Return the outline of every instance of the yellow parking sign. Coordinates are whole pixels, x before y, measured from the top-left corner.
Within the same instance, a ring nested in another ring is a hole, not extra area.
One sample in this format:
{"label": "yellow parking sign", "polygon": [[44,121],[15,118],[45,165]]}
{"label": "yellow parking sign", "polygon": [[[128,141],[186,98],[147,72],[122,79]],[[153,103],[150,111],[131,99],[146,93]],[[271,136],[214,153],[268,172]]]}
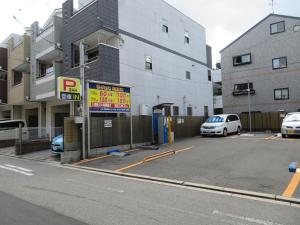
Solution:
{"label": "yellow parking sign", "polygon": [[62,100],[71,101],[80,101],[81,99],[81,90],[80,79],[75,78],[63,77],[58,77],[58,83],[57,81],[58,87],[58,98]]}

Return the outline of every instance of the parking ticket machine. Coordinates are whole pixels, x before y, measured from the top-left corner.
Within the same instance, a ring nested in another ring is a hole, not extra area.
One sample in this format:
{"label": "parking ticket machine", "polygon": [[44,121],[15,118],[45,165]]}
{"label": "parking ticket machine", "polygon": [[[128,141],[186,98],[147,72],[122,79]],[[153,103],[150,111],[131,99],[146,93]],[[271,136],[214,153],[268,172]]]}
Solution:
{"label": "parking ticket machine", "polygon": [[171,103],[165,103],[153,107],[153,121],[152,119],[153,127],[153,142],[156,144],[164,144],[169,143],[169,127],[168,118],[166,114],[166,106],[170,106],[173,104]]}

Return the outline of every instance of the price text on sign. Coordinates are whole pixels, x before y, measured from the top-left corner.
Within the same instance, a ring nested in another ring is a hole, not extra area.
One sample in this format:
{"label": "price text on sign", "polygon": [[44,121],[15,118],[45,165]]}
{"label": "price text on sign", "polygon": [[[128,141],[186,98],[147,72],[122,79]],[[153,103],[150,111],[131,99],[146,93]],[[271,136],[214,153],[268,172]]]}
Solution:
{"label": "price text on sign", "polygon": [[129,112],[131,111],[130,88],[128,87],[122,87],[110,85],[102,84],[90,83],[89,86],[89,107],[91,112]]}

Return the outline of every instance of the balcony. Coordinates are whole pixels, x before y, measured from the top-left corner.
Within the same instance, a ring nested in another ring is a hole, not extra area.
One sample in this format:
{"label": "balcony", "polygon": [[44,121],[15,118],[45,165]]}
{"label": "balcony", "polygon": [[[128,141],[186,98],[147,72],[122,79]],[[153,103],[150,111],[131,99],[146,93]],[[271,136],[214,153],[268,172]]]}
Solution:
{"label": "balcony", "polygon": [[[248,95],[248,90],[247,89],[245,90],[234,90],[232,94],[234,95],[232,96],[239,96]],[[255,95],[256,93],[257,92],[253,89],[250,89],[250,95]]]}
{"label": "balcony", "polygon": [[[45,61],[50,61],[54,59],[57,60],[62,60],[63,56],[61,42],[61,32],[62,20],[63,19],[58,16],[54,16],[51,20],[52,22],[47,25],[42,31],[38,32],[36,32],[36,36],[32,45],[32,48],[34,52],[34,58],[38,60]],[[39,30],[38,25],[39,24],[35,24],[36,28],[36,30]],[[60,12],[55,12],[58,13]]]}

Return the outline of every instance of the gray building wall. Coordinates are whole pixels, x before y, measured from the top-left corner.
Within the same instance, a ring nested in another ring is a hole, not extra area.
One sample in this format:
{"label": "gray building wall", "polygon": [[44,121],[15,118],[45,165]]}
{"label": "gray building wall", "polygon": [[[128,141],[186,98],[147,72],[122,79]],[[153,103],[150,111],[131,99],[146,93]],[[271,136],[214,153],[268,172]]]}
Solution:
{"label": "gray building wall", "polygon": [[[73,14],[73,0],[67,0],[63,5],[63,47],[64,51],[63,72],[69,76],[79,77],[79,68],[72,68],[72,44],[101,29],[113,33],[118,34],[118,0],[98,0],[88,6]],[[89,69],[86,69],[85,74],[87,79],[101,81],[120,83],[119,60],[119,50],[115,48],[105,45],[99,45],[99,60],[89,63]]]}
{"label": "gray building wall", "polygon": [[[282,16],[271,14],[243,35],[237,40],[221,51],[223,88],[224,110],[225,113],[239,113],[248,111],[248,104],[247,95],[243,96],[233,96],[234,84],[247,83],[248,81],[253,83],[253,89],[257,92],[251,98],[251,105],[252,111],[273,112],[281,110],[292,111],[298,111],[300,107],[300,32],[294,32],[294,26],[300,25],[300,18]],[[248,65],[233,67],[233,56],[246,54],[251,52],[252,58],[252,63]],[[272,65],[272,59],[287,56],[287,68],[283,69],[273,70]],[[289,100],[274,100],[274,90],[280,88],[289,88]],[[281,21],[285,21],[285,32],[270,35],[270,24]]]}

